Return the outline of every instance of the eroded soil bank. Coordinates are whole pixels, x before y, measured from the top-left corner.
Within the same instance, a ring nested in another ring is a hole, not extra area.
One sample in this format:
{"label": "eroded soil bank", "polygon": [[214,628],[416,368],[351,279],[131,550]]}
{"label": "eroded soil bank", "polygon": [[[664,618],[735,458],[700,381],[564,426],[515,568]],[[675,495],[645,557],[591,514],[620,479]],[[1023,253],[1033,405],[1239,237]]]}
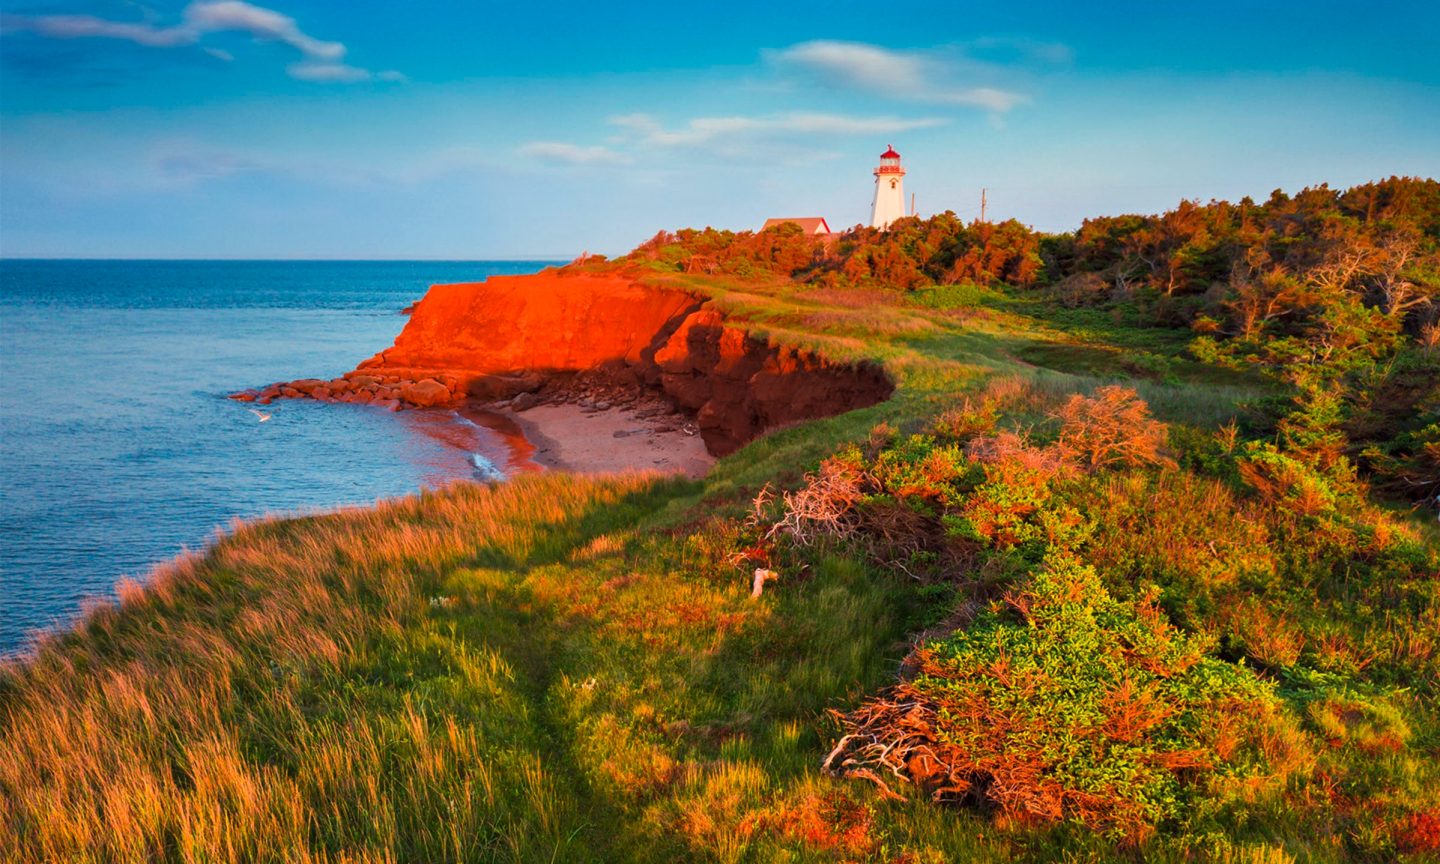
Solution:
{"label": "eroded soil bank", "polygon": [[794,422],[837,414],[885,400],[895,385],[878,365],[835,363],[813,352],[772,344],[730,324],[701,298],[683,291],[646,286],[622,274],[569,274],[551,270],[527,276],[496,276],[484,282],[435,285],[414,308],[409,321],[393,345],[334,382],[307,379],[240,394],[236,398],[261,400],[302,397],[381,404],[393,408],[450,405],[472,399],[521,412],[541,403],[577,404],[587,408],[627,404],[647,391],[661,394],[673,405],[691,415],[710,454],[730,453],[767,429]]}

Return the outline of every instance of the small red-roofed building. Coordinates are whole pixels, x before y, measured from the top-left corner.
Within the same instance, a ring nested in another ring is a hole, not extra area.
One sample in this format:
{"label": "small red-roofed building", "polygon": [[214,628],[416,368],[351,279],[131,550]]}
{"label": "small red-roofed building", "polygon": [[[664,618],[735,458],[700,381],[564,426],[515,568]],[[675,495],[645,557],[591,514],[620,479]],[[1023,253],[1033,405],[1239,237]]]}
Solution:
{"label": "small red-roofed building", "polygon": [[761,229],[762,231],[769,228],[785,224],[797,224],[807,235],[818,236],[824,236],[832,233],[824,217],[799,217],[797,218],[775,218],[767,219]]}

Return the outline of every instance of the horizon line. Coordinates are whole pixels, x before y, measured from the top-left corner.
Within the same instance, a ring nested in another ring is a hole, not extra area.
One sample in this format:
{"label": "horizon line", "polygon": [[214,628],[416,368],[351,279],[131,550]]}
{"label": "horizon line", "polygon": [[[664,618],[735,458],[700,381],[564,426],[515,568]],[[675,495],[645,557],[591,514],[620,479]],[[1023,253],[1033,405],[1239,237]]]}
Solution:
{"label": "horizon line", "polygon": [[0,255],[0,262],[19,261],[35,262],[44,261],[142,262],[231,262],[280,263],[486,263],[569,263],[579,256],[553,256],[474,258],[428,257],[293,257],[185,256],[164,257],[146,256],[38,255]]}

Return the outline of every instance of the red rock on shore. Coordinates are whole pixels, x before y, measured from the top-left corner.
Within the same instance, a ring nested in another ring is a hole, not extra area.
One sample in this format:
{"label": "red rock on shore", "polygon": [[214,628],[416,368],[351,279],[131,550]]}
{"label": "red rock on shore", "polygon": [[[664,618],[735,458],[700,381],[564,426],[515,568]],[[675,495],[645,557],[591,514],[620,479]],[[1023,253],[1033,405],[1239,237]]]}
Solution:
{"label": "red rock on shore", "polygon": [[426,378],[417,382],[406,384],[401,387],[399,392],[400,398],[409,403],[421,407],[430,407],[447,403],[452,400],[452,393],[449,387],[432,378]]}
{"label": "red rock on shore", "polygon": [[240,401],[267,404],[279,398],[310,398],[322,401],[335,401],[377,405],[398,410],[407,407],[433,407],[454,404],[463,400],[466,396],[464,385],[453,376],[427,376],[416,380],[393,375],[377,376],[354,373],[328,381],[313,378],[273,384],[259,390],[251,389],[232,394],[230,398]]}

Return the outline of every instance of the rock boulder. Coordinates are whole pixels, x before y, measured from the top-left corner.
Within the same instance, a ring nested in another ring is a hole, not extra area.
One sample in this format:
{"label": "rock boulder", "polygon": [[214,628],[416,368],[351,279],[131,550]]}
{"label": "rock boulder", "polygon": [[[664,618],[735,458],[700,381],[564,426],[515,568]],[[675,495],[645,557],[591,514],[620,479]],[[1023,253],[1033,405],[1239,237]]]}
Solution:
{"label": "rock boulder", "polygon": [[451,390],[446,386],[433,378],[428,378],[405,385],[399,390],[399,399],[419,407],[431,407],[448,403],[452,398]]}

